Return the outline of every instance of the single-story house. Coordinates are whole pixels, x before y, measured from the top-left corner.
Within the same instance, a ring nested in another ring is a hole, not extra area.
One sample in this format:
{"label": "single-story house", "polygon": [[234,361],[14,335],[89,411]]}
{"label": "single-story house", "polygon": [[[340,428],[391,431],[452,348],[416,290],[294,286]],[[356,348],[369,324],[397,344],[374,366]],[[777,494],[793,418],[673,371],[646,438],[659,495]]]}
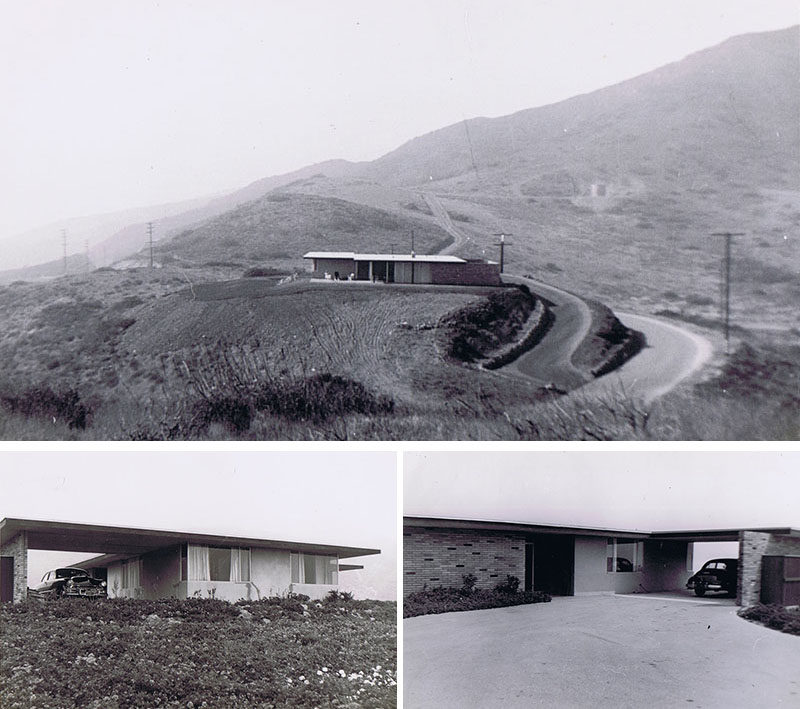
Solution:
{"label": "single-story house", "polygon": [[692,571],[693,542],[739,541],[739,573],[737,603],[751,606],[767,593],[762,588],[762,567],[768,558],[781,557],[790,559],[781,582],[789,597],[800,597],[800,530],[782,527],[749,529],[660,531],[622,530],[483,520],[405,516],[403,535],[403,594],[437,586],[461,587],[463,575],[472,574],[477,577],[476,588],[490,588],[510,575],[520,578],[521,588],[568,596],[578,594],[652,592],[683,589]]}
{"label": "single-story house", "polygon": [[466,259],[449,255],[394,254],[362,254],[351,252],[318,252],[307,252],[302,258],[312,261],[312,277],[321,279],[366,281],[405,284],[501,286],[500,266],[497,262],[480,259]]}
{"label": "single-story house", "polygon": [[339,573],[364,567],[357,564],[344,564],[341,560],[381,553],[376,549],[230,536],[21,519],[3,519],[0,523],[0,578],[1,600],[24,601],[27,590],[27,549],[58,551],[94,552],[100,555],[75,565],[106,581],[109,596],[150,598],[208,596],[231,601],[297,593],[320,599],[329,591],[339,589]]}

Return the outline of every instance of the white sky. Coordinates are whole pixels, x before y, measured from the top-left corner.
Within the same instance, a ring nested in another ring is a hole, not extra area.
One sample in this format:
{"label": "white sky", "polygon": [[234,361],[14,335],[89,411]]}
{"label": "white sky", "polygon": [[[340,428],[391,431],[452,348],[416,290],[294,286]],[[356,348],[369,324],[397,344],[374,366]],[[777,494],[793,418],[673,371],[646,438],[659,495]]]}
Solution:
{"label": "white sky", "polygon": [[790,526],[800,529],[800,452],[476,452],[456,453],[408,453],[404,460],[404,514],[468,518],[651,531],[666,530],[734,528],[750,526]]}
{"label": "white sky", "polygon": [[[186,452],[0,452],[0,518],[15,517],[217,534],[354,546],[381,549],[381,554],[352,560],[365,566],[364,570],[342,574],[341,587],[354,589],[358,597],[396,598],[396,454],[373,452]],[[29,585],[35,584],[47,569],[92,556],[29,552]]]}
{"label": "white sky", "polygon": [[59,219],[206,195],[330,158],[370,160],[425,132],[477,115],[495,116],[556,101],[637,75],[738,34],[786,27],[800,21],[797,0],[674,0],[644,3],[633,0],[500,0],[306,1],[250,0],[5,0],[0,6],[0,196],[0,238]]}

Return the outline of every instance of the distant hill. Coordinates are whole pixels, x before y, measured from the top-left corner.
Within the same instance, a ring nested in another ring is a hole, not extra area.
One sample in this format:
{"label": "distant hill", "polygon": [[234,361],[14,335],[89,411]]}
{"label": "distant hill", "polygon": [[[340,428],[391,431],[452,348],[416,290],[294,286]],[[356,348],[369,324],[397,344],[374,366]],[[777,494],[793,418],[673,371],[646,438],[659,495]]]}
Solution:
{"label": "distant hill", "polygon": [[558,103],[494,119],[478,118],[456,124],[415,139],[361,169],[361,175],[382,183],[530,195],[538,194],[575,196],[590,193],[592,184],[601,182],[624,189],[641,180],[650,188],[662,189],[676,182],[686,186],[755,183],[766,188],[797,189],[800,184],[800,29],[793,27],[785,30],[740,36],[639,77]]}

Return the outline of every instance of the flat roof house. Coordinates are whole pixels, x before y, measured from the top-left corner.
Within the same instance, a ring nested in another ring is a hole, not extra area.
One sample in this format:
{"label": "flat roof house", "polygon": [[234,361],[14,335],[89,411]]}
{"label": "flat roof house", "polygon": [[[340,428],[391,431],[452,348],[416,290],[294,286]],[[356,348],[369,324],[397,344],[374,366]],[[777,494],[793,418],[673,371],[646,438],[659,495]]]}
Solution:
{"label": "flat roof house", "polygon": [[231,601],[297,593],[320,599],[329,591],[339,589],[339,573],[364,567],[354,564],[342,564],[341,560],[381,553],[376,549],[229,536],[21,519],[3,519],[0,523],[0,600],[17,602],[25,599],[27,591],[27,549],[62,551],[96,552],[101,555],[75,565],[107,580],[108,596],[151,598],[208,596]]}
{"label": "flat roof house", "polygon": [[682,590],[691,573],[693,542],[739,541],[739,572],[737,602],[742,605],[751,605],[774,593],[773,587],[762,586],[762,570],[771,565],[764,560],[781,558],[790,561],[781,565],[783,578],[774,580],[783,590],[785,598],[800,598],[800,530],[785,528],[661,531],[638,531],[480,520],[405,516],[403,535],[403,594],[438,586],[461,587],[464,574],[475,574],[478,588],[490,588],[510,575],[518,577],[526,590],[539,590],[554,595],[648,592]]}
{"label": "flat roof house", "polygon": [[481,259],[468,259],[447,255],[392,254],[362,254],[351,252],[319,252],[307,252],[302,258],[312,261],[312,278],[332,280],[349,280],[406,284],[502,286],[499,263]]}

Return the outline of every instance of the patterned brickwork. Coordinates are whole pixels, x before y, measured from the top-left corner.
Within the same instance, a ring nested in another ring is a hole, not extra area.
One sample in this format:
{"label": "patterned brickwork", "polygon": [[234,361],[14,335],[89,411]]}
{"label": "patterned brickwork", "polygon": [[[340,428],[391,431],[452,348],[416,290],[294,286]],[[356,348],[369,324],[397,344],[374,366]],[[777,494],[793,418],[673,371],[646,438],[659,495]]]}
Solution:
{"label": "patterned brickwork", "polygon": [[737,604],[744,606],[750,606],[758,603],[760,599],[762,557],[766,555],[800,555],[800,539],[792,537],[779,536],[761,532],[745,531],[740,533],[740,539]]}
{"label": "patterned brickwork", "polygon": [[26,532],[21,532],[15,536],[0,548],[0,556],[14,556],[14,595],[13,599],[15,603],[21,602],[25,600],[27,596],[28,556],[27,536]]}
{"label": "patterned brickwork", "polygon": [[425,587],[462,587],[462,576],[471,573],[477,577],[476,588],[490,588],[510,575],[516,576],[523,584],[525,573],[525,542],[523,536],[497,532],[409,527],[404,529],[403,546],[403,594],[421,590]]}

